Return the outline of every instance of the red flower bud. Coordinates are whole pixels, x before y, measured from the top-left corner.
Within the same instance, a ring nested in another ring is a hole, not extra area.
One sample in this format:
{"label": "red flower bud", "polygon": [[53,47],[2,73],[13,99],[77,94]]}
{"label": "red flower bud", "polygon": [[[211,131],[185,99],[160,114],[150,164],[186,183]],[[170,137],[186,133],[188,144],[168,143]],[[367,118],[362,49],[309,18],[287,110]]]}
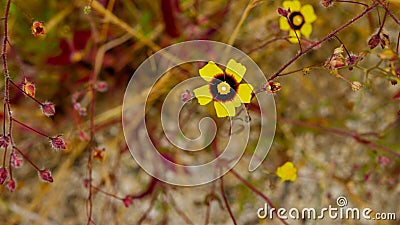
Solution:
{"label": "red flower bud", "polygon": [[125,206],[125,207],[129,207],[133,202],[133,198],[131,196],[127,195],[123,200],[123,202]]}
{"label": "red flower bud", "polygon": [[0,138],[0,148],[2,147],[6,148],[9,144],[10,143],[10,139],[9,136],[4,136],[3,134]]}
{"label": "red flower bud", "polygon": [[53,182],[53,179],[51,175],[51,171],[47,169],[44,169],[39,171],[38,170],[38,174],[40,178],[44,181],[51,183]]}
{"label": "red flower bud", "polygon": [[80,116],[86,116],[87,114],[87,110],[84,106],[83,108],[79,102],[75,102],[74,104],[73,102],[73,107],[75,111],[77,111]]}
{"label": "red flower bud", "polygon": [[368,42],[368,46],[369,44],[370,49],[374,49],[381,41],[379,35],[375,34],[376,35],[371,36]]}
{"label": "red flower bud", "polygon": [[95,84],[95,89],[99,92],[106,92],[108,90],[108,86],[107,82],[103,81],[97,81]]}
{"label": "red flower bud", "polygon": [[4,183],[8,176],[8,172],[6,168],[2,167],[1,169],[0,167],[0,185],[2,185]]}
{"label": "red flower bud", "polygon": [[23,163],[23,159],[20,155],[15,153],[16,152],[12,152],[10,155],[10,162],[13,167],[17,168],[21,167]]}
{"label": "red flower bud", "polygon": [[287,17],[289,13],[289,11],[285,9],[279,7],[278,10],[278,14],[284,17]]}
{"label": "red flower bud", "polygon": [[321,3],[324,7],[329,7],[333,4],[333,0],[322,0]]}
{"label": "red flower bud", "polygon": [[46,116],[49,117],[55,115],[55,105],[53,103],[49,102],[44,102],[41,106],[42,113]]}
{"label": "red flower bud", "polygon": [[392,160],[388,158],[383,156],[378,156],[378,163],[382,165],[386,165],[390,163],[391,161]]}
{"label": "red flower bud", "polygon": [[59,136],[55,137],[51,137],[50,140],[51,145],[53,149],[58,150],[65,150],[66,148],[66,144],[64,140]]}
{"label": "red flower bud", "polygon": [[371,174],[369,173],[368,173],[364,175],[364,181],[368,181],[370,178]]}
{"label": "red flower bud", "polygon": [[185,103],[186,103],[192,100],[193,99],[193,95],[192,94],[189,90],[185,90],[181,95],[181,101]]}
{"label": "red flower bud", "polygon": [[14,192],[16,187],[16,183],[13,179],[8,181],[7,181],[6,185],[10,192]]}
{"label": "red flower bud", "polygon": [[89,179],[84,179],[83,181],[83,185],[86,189],[87,188],[90,186],[90,182]]}

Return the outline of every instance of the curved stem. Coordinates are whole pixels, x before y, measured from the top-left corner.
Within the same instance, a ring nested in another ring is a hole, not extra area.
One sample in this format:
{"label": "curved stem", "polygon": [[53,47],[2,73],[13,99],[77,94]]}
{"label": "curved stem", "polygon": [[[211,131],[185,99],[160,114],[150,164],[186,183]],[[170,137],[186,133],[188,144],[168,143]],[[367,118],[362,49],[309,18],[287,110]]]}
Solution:
{"label": "curved stem", "polygon": [[226,207],[234,225],[238,225],[237,224],[236,220],[231,209],[225,193],[223,179],[223,177],[221,177],[220,180],[220,188],[221,194],[223,198],[225,204],[225,208]]}
{"label": "curved stem", "polygon": [[[245,179],[239,175],[234,169],[230,170],[231,173],[245,185],[256,194],[265,200],[265,201],[270,207],[275,208],[270,199],[260,191],[257,189]],[[284,224],[286,225],[290,225],[287,222],[278,216],[279,220]],[[276,213],[278,212],[274,211],[275,214],[278,214]]]}

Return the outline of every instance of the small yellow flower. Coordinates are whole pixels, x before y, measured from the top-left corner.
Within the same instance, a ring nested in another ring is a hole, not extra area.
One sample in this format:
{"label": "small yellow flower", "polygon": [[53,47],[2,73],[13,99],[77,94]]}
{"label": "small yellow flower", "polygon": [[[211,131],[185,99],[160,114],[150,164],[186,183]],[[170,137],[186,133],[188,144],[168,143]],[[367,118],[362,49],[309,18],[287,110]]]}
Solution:
{"label": "small yellow flower", "polygon": [[276,174],[279,178],[280,176],[281,182],[287,181],[286,180],[294,182],[297,178],[297,170],[295,166],[294,166],[292,162],[286,162],[285,164],[280,167],[277,168],[276,173]]}
{"label": "small yellow flower", "polygon": [[46,34],[44,26],[44,22],[40,22],[36,21],[34,22],[33,23],[31,27],[32,33],[35,37],[41,36],[39,35],[44,35]]}
{"label": "small yellow flower", "polygon": [[313,23],[317,18],[314,12],[313,6],[309,4],[302,6],[301,5],[300,1],[296,0],[291,1],[283,1],[283,8],[289,10],[289,14],[288,14],[287,18],[281,16],[279,21],[280,29],[285,31],[289,29],[289,34],[290,36],[289,41],[293,43],[298,43],[298,38],[297,40],[296,34],[300,38],[302,33],[308,39],[312,32],[312,27],[311,23]]}
{"label": "small yellow flower", "polygon": [[202,78],[209,83],[194,90],[192,90],[200,105],[205,105],[213,101],[216,112],[218,117],[232,117],[236,115],[236,111],[235,108],[240,106],[243,103],[249,103],[252,96],[253,87],[249,84],[240,84],[246,71],[246,67],[232,59],[230,59],[224,72],[212,61],[200,69],[199,73]]}
{"label": "small yellow flower", "polygon": [[95,149],[93,152],[93,158],[94,160],[103,161],[104,157],[105,148],[101,149]]}

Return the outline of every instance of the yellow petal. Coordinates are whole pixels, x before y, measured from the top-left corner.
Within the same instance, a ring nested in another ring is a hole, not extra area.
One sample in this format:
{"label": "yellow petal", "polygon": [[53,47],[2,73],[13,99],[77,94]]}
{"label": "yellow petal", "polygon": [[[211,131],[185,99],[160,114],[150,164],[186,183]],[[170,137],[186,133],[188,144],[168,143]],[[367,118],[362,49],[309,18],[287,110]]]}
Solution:
{"label": "yellow petal", "polygon": [[243,103],[249,103],[251,99],[252,95],[253,88],[252,85],[248,84],[240,84],[238,88],[238,93],[237,93],[240,98],[240,101]]}
{"label": "yellow petal", "polygon": [[301,9],[301,12],[304,17],[306,23],[310,23],[314,22],[317,18],[317,17],[314,12],[313,6],[309,4],[306,4],[308,5],[304,5]]}
{"label": "yellow petal", "polygon": [[288,19],[284,17],[280,17],[279,21],[280,29],[285,31],[286,30],[290,30],[290,26],[287,20]]}
{"label": "yellow petal", "polygon": [[220,102],[214,101],[214,106],[218,117],[225,117],[229,116],[230,117],[235,116],[236,112],[235,111],[235,107],[233,103],[234,102],[228,102],[230,101],[224,102]]}
{"label": "yellow petal", "polygon": [[297,169],[293,164],[292,162],[286,162],[285,164],[277,168],[276,173],[277,176],[280,177],[282,183],[283,182],[287,180],[291,181],[295,181],[297,178]]}
{"label": "yellow petal", "polygon": [[225,71],[227,75],[228,74],[233,76],[237,83],[240,83],[246,71],[246,67],[232,59],[231,58],[228,62],[228,63]]}
{"label": "yellow petal", "polygon": [[224,74],[223,73],[222,69],[217,66],[213,61],[211,61],[206,65],[200,69],[199,68],[199,73],[202,78],[208,82],[209,82],[213,79],[215,75],[222,74]]}
{"label": "yellow petal", "polygon": [[237,107],[241,106],[242,103],[240,98],[238,94],[235,94],[237,95],[233,98],[232,102],[235,107]]}
{"label": "yellow petal", "polygon": [[290,9],[291,12],[298,11],[300,11],[301,7],[301,3],[299,1],[295,0],[296,1],[284,1],[283,4],[283,8],[288,9]]}
{"label": "yellow petal", "polygon": [[205,105],[209,103],[212,99],[212,96],[210,92],[209,85],[205,85],[193,90],[193,92],[196,98],[197,98],[200,105]]}
{"label": "yellow petal", "polygon": [[297,30],[295,34],[295,32],[294,30],[290,30],[289,33],[290,38],[288,40],[293,43],[298,43],[298,39],[297,40],[296,33],[298,34],[297,35],[300,40],[301,35],[299,31],[298,32]]}
{"label": "yellow petal", "polygon": [[301,29],[301,33],[307,38],[309,38],[312,32],[312,25],[310,23],[307,23],[303,24],[303,25]]}

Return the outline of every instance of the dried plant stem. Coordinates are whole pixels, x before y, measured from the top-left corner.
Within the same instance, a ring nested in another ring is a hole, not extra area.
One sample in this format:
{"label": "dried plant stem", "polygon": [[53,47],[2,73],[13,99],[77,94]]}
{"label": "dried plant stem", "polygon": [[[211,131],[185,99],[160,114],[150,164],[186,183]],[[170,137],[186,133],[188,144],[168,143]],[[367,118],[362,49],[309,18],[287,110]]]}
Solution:
{"label": "dried plant stem", "polygon": [[92,188],[93,189],[101,193],[103,193],[103,194],[116,199],[118,200],[122,200],[125,199],[114,194],[107,192],[96,186],[92,184],[91,186]]}
{"label": "dried plant stem", "polygon": [[34,170],[40,171],[39,167],[34,163],[33,162],[30,158],[19,149],[15,146],[13,146],[13,149],[17,151],[18,152],[22,155],[24,159],[28,161],[30,165],[36,169]]}
{"label": "dried plant stem", "polygon": [[12,117],[12,121],[13,121],[27,129],[42,136],[47,138],[51,138],[51,137],[43,132],[38,130],[23,123],[13,118]]}
{"label": "dried plant stem", "polygon": [[268,79],[268,81],[271,81],[280,76],[280,73],[284,71],[284,70],[298,59],[310,51],[315,47],[328,40],[333,37],[339,32],[355,22],[374,9],[380,4],[378,3],[374,3],[374,4],[370,6],[357,16],[347,22],[335,30],[330,33],[319,41],[313,44],[309,47],[304,50],[305,51],[300,52],[296,55],[279,69],[279,70]]}
{"label": "dried plant stem", "polygon": [[194,224],[190,219],[185,213],[183,210],[178,207],[175,201],[171,195],[169,194],[167,194],[169,201],[169,202],[172,207],[177,213],[185,222],[186,224],[190,225],[194,225]]}
{"label": "dried plant stem", "polygon": [[[12,137],[12,124],[11,117],[12,119],[12,114],[9,97],[9,89],[10,77],[7,62],[7,52],[8,32],[8,22],[9,12],[11,4],[11,0],[8,0],[7,3],[5,11],[4,22],[4,33],[2,51],[3,68],[5,76],[5,83],[4,100],[3,100],[5,105],[4,110],[4,117],[6,117],[6,109],[8,114],[9,120],[9,128],[8,132],[11,140],[11,144],[13,144]],[[3,128],[5,125],[6,121],[4,120]],[[4,130],[4,134],[5,136],[5,132]]]}
{"label": "dried plant stem", "polygon": [[226,207],[234,225],[238,225],[237,224],[236,220],[231,209],[225,193],[223,179],[223,177],[222,177],[218,180],[220,180],[220,188],[221,194],[223,198],[225,204],[225,208]]}
{"label": "dried plant stem", "polygon": [[285,40],[291,36],[285,36],[281,37],[275,37],[271,39],[267,40],[262,44],[252,49],[251,49],[245,53],[248,55],[252,54],[254,52],[266,47],[267,45],[268,47],[268,45],[280,40]]}
{"label": "dried plant stem", "polygon": [[378,149],[388,154],[392,155],[396,157],[400,157],[400,153],[394,151],[388,148],[368,140],[364,139],[363,139],[361,135],[355,132],[352,132],[339,129],[326,127],[319,125],[305,122],[301,121],[297,121],[286,118],[279,117],[278,120],[284,122],[292,124],[298,126],[306,127],[314,129],[320,130],[338,135],[340,136],[352,138],[359,143],[368,146],[372,148]]}
{"label": "dried plant stem", "polygon": [[335,2],[348,3],[358,4],[363,6],[368,7],[368,5],[364,3],[355,1],[341,0],[335,0]]}
{"label": "dried plant stem", "polygon": [[104,16],[106,16],[109,22],[114,24],[118,26],[124,30],[128,33],[129,33],[141,42],[142,42],[153,50],[153,51],[157,51],[161,49],[161,47],[160,47],[152,41],[139,32],[138,32],[132,28],[132,26],[119,19],[118,17],[111,12],[105,8],[97,1],[93,1],[92,0],[91,5],[96,11]]}
{"label": "dried plant stem", "polygon": [[[204,224],[207,225],[209,224],[210,217],[211,211],[211,207],[210,200],[206,202],[207,205],[206,212],[205,220]],[[211,187],[211,189],[209,195],[215,195],[215,182],[212,182]]]}
{"label": "dried plant stem", "polygon": [[248,16],[251,10],[255,5],[256,2],[258,2],[254,0],[250,0],[245,9],[239,21],[235,27],[235,28],[232,33],[227,42],[228,45],[233,45],[241,27],[245,20]]}
{"label": "dried plant stem", "polygon": [[400,25],[400,21],[399,18],[396,17],[384,2],[380,0],[377,1],[379,5],[380,3],[382,6],[389,15],[398,25]]}
{"label": "dried plant stem", "polygon": [[10,79],[10,83],[15,87],[21,92],[23,93],[34,101],[41,106],[43,106],[43,103],[42,103],[34,97],[25,92],[25,91],[16,84],[11,80]]}
{"label": "dried plant stem", "polygon": [[138,220],[137,224],[140,225],[142,224],[147,217],[150,212],[154,206],[157,199],[157,195],[153,195],[153,196],[150,202],[149,206],[143,214],[141,218]]}
{"label": "dried plant stem", "polygon": [[[231,173],[246,186],[256,194],[265,200],[265,201],[270,207],[275,208],[270,199],[260,191],[257,189],[250,183],[244,178],[239,175],[234,169],[230,170]],[[278,216],[278,217],[283,224],[288,225],[289,225],[286,221],[282,219]],[[276,211],[273,212],[276,214]]]}

